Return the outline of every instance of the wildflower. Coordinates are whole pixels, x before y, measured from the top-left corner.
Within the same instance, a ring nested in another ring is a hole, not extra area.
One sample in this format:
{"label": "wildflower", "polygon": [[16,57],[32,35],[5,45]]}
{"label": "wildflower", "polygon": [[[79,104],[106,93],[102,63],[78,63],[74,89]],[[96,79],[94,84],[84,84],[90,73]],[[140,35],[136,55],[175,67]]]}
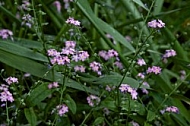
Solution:
{"label": "wildflower", "polygon": [[110,112],[108,108],[104,108],[103,110],[105,115],[109,115],[110,113]]}
{"label": "wildflower", "polygon": [[64,4],[65,4],[64,7],[66,9],[68,9],[70,5],[69,6],[69,2],[72,2],[74,0],[63,0]]}
{"label": "wildflower", "polygon": [[75,66],[74,68],[75,72],[80,71],[81,72],[85,72],[85,67],[81,65],[82,66]]}
{"label": "wildflower", "polygon": [[89,57],[89,55],[87,51],[79,51],[79,56],[78,54],[79,60],[84,61]]}
{"label": "wildflower", "polygon": [[61,10],[61,3],[58,1],[56,1],[52,4],[57,8],[57,10],[60,14]]}
{"label": "wildflower", "polygon": [[177,113],[179,113],[179,109],[177,107],[173,106],[169,106],[169,107],[164,108],[166,109],[160,110],[161,114],[164,114],[166,112],[170,112],[179,114]]}
{"label": "wildflower", "polygon": [[137,64],[140,66],[146,65],[145,61],[143,60],[145,59],[138,59]]}
{"label": "wildflower", "polygon": [[133,99],[137,99],[137,97],[138,93],[137,93],[136,89],[135,89],[131,87],[127,84],[121,84],[120,88],[119,86],[120,91],[124,93],[127,92],[131,94],[132,98]]}
{"label": "wildflower", "polygon": [[180,76],[181,80],[184,80],[186,75],[186,71],[185,70],[181,70],[180,73],[181,75]]}
{"label": "wildflower", "polygon": [[49,56],[59,56],[60,54],[61,53],[57,52],[58,51],[54,49],[51,49],[47,50],[48,57]]}
{"label": "wildflower", "polygon": [[[141,89],[143,93],[148,94],[149,93],[147,89],[145,88],[143,88]],[[146,82],[143,82],[142,85],[148,88],[151,86]]]}
{"label": "wildflower", "polygon": [[64,104],[56,106],[57,111],[59,116],[62,116],[66,114],[64,113],[67,113],[69,111],[67,106]]}
{"label": "wildflower", "polygon": [[9,85],[13,83],[18,83],[18,78],[13,77],[9,77],[5,80]]}
{"label": "wildflower", "polygon": [[131,126],[138,126],[140,125],[136,122],[133,121],[129,122],[133,125]]}
{"label": "wildflower", "polygon": [[101,75],[101,70],[100,72],[101,68],[101,64],[95,61],[91,63],[90,62],[90,67],[95,73],[96,71],[98,75]]}
{"label": "wildflower", "polygon": [[1,84],[0,89],[0,90],[4,91],[8,91],[8,87],[10,87],[4,84]]}
{"label": "wildflower", "polygon": [[138,73],[138,75],[136,75],[142,79],[146,78],[144,77],[146,76],[142,73]]}
{"label": "wildflower", "polygon": [[22,5],[17,7],[19,8],[17,9],[24,10],[29,10],[31,8],[29,8],[31,4],[30,3],[28,0],[23,0],[22,3]]}
{"label": "wildflower", "polygon": [[26,14],[22,17],[22,21],[21,25],[25,25],[30,28],[31,28],[34,23],[33,18],[30,14]]}
{"label": "wildflower", "polygon": [[165,54],[162,56],[165,58],[173,57],[176,56],[176,51],[172,49],[170,50],[166,50]]}
{"label": "wildflower", "polygon": [[68,48],[75,48],[76,44],[76,42],[74,41],[66,41],[65,43],[65,47]]}
{"label": "wildflower", "polygon": [[114,65],[120,69],[123,69],[123,66],[121,62],[117,61],[115,63],[114,61]]}
{"label": "wildflower", "polygon": [[0,93],[0,98],[1,102],[7,102],[8,101],[13,102],[14,100],[14,99],[11,93],[7,90],[8,91],[4,91]]}
{"label": "wildflower", "polygon": [[74,19],[75,18],[69,17],[66,21],[67,24],[72,24],[76,26],[80,26],[80,22],[79,21]]}
{"label": "wildflower", "polygon": [[152,73],[157,74],[161,73],[161,68],[158,66],[151,66],[153,67],[148,67],[147,73]]}
{"label": "wildflower", "polygon": [[0,37],[3,39],[7,39],[9,36],[12,40],[13,32],[7,29],[1,29],[0,32]]}
{"label": "wildflower", "polygon": [[116,57],[117,59],[118,55],[117,51],[116,51],[112,49],[111,50],[105,51],[104,50],[100,51],[99,51],[98,55],[104,59],[105,60],[107,60],[111,58]]}
{"label": "wildflower", "polygon": [[98,105],[100,102],[100,98],[94,95],[91,95],[87,97],[87,101],[90,106],[93,107],[96,105]]}
{"label": "wildflower", "polygon": [[161,28],[165,27],[165,22],[164,24],[161,20],[157,19],[159,20],[153,20],[150,22],[148,22],[148,26],[152,28]]}
{"label": "wildflower", "polygon": [[105,59],[103,60],[108,60],[110,58],[107,54],[107,51],[101,50],[103,51],[99,51],[98,55],[103,58]]}

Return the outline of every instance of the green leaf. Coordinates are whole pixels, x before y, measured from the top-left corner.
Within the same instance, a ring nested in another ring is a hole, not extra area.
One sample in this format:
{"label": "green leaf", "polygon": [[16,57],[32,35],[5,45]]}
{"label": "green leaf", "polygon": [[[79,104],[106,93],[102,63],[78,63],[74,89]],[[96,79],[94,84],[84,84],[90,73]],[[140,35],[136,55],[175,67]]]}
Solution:
{"label": "green leaf", "polygon": [[155,113],[149,110],[148,111],[147,120],[149,121],[153,121],[155,119],[156,115]]}
{"label": "green leaf", "polygon": [[104,40],[105,38],[106,42],[108,42],[108,46],[109,44],[113,49],[117,50],[112,43],[111,45],[107,40],[107,39],[104,34],[104,32],[105,32],[113,36],[115,40],[119,42],[131,51],[134,52],[135,50],[132,45],[128,42],[127,41],[120,33],[108,24],[97,17],[95,16],[87,0],[79,0],[78,2],[77,0],[77,5],[79,8],[89,20],[94,26],[103,38]]}
{"label": "green leaf", "polygon": [[[123,77],[122,75],[115,73],[112,75],[105,75],[101,77],[97,78],[88,78],[80,77],[81,79],[87,82],[92,82],[90,83],[105,85],[103,86],[109,85],[113,85],[117,86],[120,82]],[[123,83],[125,83],[129,85],[134,88],[138,88],[139,86],[139,82],[134,79],[130,77],[125,77],[123,81]]]}
{"label": "green leaf", "polygon": [[116,111],[117,110],[116,103],[114,99],[110,97],[108,97],[101,102],[101,106],[102,106],[109,109],[113,111]]}
{"label": "green leaf", "polygon": [[141,0],[133,0],[133,2],[134,2],[140,6],[141,7],[148,11],[150,10],[146,7],[145,6],[142,2]]}
{"label": "green leaf", "polygon": [[34,111],[32,107],[28,108],[25,108],[24,110],[25,116],[31,126],[36,126],[37,118]]}
{"label": "green leaf", "polygon": [[76,112],[76,108],[77,109],[75,101],[69,96],[71,95],[66,94],[65,99],[67,100],[65,102],[73,114],[77,113]]}
{"label": "green leaf", "polygon": [[41,84],[34,89],[29,95],[26,99],[26,101],[27,105],[32,107],[38,104],[46,98],[53,93],[54,90],[48,89],[48,84],[43,83]]}
{"label": "green leaf", "polygon": [[104,121],[104,117],[98,117],[98,119],[97,117],[93,123],[93,125],[98,125],[103,123]]}
{"label": "green leaf", "polygon": [[49,62],[48,61],[47,57],[40,53],[34,51],[30,49],[23,47],[12,42],[9,42],[4,40],[0,40],[0,50],[2,50],[18,55],[32,59],[39,61],[45,62]]}

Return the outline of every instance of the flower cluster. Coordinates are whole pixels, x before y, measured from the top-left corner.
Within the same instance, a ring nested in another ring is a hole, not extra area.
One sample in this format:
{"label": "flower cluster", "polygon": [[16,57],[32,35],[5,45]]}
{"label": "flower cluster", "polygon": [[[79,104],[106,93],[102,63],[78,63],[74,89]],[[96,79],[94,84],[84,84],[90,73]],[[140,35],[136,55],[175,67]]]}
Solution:
{"label": "flower cluster", "polygon": [[20,25],[24,25],[28,27],[29,28],[31,28],[34,23],[33,18],[30,14],[25,14],[22,18],[22,24]]}
{"label": "flower cluster", "polygon": [[120,69],[124,68],[123,67],[122,63],[121,63],[119,58],[118,55],[117,51],[116,51],[112,49],[111,50],[105,51],[106,50],[99,51],[98,55],[103,58],[103,59],[107,61],[108,60],[112,58],[115,58],[116,60],[113,64]]}
{"label": "flower cluster", "polygon": [[79,67],[78,65],[74,67],[75,72],[79,72],[78,71],[82,73],[85,72],[85,67],[81,65]]}
{"label": "flower cluster", "polygon": [[159,20],[153,20],[149,22],[148,21],[148,26],[152,28],[161,28],[165,27],[165,23],[158,19]]}
{"label": "flower cluster", "polygon": [[101,72],[101,68],[102,68],[100,63],[95,61],[94,61],[90,63],[90,67],[92,70],[93,71],[97,73],[99,75],[103,74]]}
{"label": "flower cluster", "polygon": [[136,75],[142,79],[146,78],[145,77],[144,73],[140,73],[142,72],[138,73],[138,75]]}
{"label": "flower cluster", "polygon": [[144,59],[140,58],[142,59],[138,59],[137,62],[137,64],[140,66],[146,65],[146,61],[145,63]]}
{"label": "flower cluster", "polygon": [[[147,89],[145,88],[143,88],[141,89],[143,93],[148,94],[149,93]],[[143,82],[142,85],[148,88],[151,86],[146,82]]]}
{"label": "flower cluster", "polygon": [[70,5],[68,4],[71,2],[73,2],[73,0],[63,0],[64,4],[65,4],[64,7],[66,9],[68,9]]}
{"label": "flower cluster", "polygon": [[[1,102],[8,102],[6,101],[13,102],[14,100],[12,93],[9,91],[9,86],[7,86],[14,83],[18,83],[18,79],[14,77],[9,77],[4,81],[6,81],[8,85],[4,84],[2,84],[0,85],[0,89],[1,93],[0,94],[0,98]],[[4,104],[0,105],[2,106],[6,105]]]}
{"label": "flower cluster", "polygon": [[109,92],[115,89],[115,86],[112,86],[112,87],[108,85],[107,84],[105,90],[107,90]]}
{"label": "flower cluster", "polygon": [[173,106],[169,106],[169,107],[164,108],[166,109],[160,110],[161,114],[164,114],[166,112],[170,112],[179,114],[177,113],[179,113],[179,109],[177,107]]}
{"label": "flower cluster", "polygon": [[77,62],[81,61],[85,61],[89,56],[88,52],[86,51],[79,51],[75,50],[76,42],[72,41],[66,41],[65,43],[65,47],[64,49],[63,47],[61,52],[56,51],[58,50],[52,49],[47,50],[48,57],[49,56],[53,57],[51,58],[51,62],[53,65],[56,64],[61,65],[65,65],[71,62],[72,61]]}
{"label": "flower cluster", "polygon": [[[67,106],[64,104],[56,106],[56,110],[57,110],[59,116],[61,116],[65,115],[65,112],[66,114],[69,110],[68,111],[68,106]],[[53,112],[54,112],[54,111],[53,110]]]}
{"label": "flower cluster", "polygon": [[132,99],[137,99],[137,96],[138,94],[136,89],[131,87],[130,85],[126,84],[121,84],[121,86],[119,88],[120,91],[125,93],[126,92],[130,93],[132,97]]}
{"label": "flower cluster", "polygon": [[12,40],[13,32],[7,29],[1,29],[0,32],[0,37],[3,39],[7,39],[9,36]]}
{"label": "flower cluster", "polygon": [[53,4],[57,9],[57,10],[60,14],[61,10],[61,5],[60,1],[54,1]]}
{"label": "flower cluster", "polygon": [[161,68],[158,66],[151,66],[153,67],[148,67],[148,70],[145,72],[149,73],[160,74],[161,72]]}
{"label": "flower cluster", "polygon": [[9,84],[9,85],[14,83],[18,83],[18,78],[13,77],[9,77],[4,81],[8,82],[6,83]]}
{"label": "flower cluster", "polygon": [[19,8],[17,9],[22,10],[29,10],[31,8],[29,8],[31,4],[28,0],[23,0],[22,3],[22,5],[17,7]]}
{"label": "flower cluster", "polygon": [[162,58],[165,63],[167,63],[167,58],[176,56],[177,55],[175,50],[171,49],[170,50],[166,50],[165,53]]}
{"label": "flower cluster", "polygon": [[109,59],[114,57],[118,58],[118,54],[117,51],[116,51],[112,49],[111,50],[105,51],[106,50],[99,51],[98,55],[104,59],[105,60],[109,60]]}
{"label": "flower cluster", "polygon": [[48,88],[50,89],[59,87],[58,82],[55,82],[48,84]]}
{"label": "flower cluster", "polygon": [[72,24],[76,26],[80,26],[80,22],[79,21],[74,19],[75,18],[69,17],[66,21],[67,24]]}
{"label": "flower cluster", "polygon": [[186,75],[186,71],[185,70],[181,70],[180,73],[181,75],[180,76],[181,80],[184,80]]}
{"label": "flower cluster", "polygon": [[87,98],[87,100],[88,104],[92,107],[99,104],[100,102],[100,98],[94,95],[89,95]]}

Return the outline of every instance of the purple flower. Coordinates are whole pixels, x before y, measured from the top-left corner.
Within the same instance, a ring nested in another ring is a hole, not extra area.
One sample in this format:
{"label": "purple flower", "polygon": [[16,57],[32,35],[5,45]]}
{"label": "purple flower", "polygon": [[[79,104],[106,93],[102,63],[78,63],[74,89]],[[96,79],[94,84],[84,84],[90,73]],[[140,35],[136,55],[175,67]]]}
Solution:
{"label": "purple flower", "polygon": [[0,32],[0,37],[2,37],[2,39],[7,39],[9,36],[12,40],[13,32],[7,29],[1,29]]}
{"label": "purple flower", "polygon": [[98,75],[101,75],[101,64],[95,61],[94,61],[90,63],[90,68],[93,70],[91,71],[97,72]]}
{"label": "purple flower", "polygon": [[90,106],[93,107],[96,105],[98,105],[100,102],[100,98],[94,95],[90,95],[87,97],[87,101]]}
{"label": "purple flower", "polygon": [[5,80],[9,85],[13,83],[18,83],[18,78],[13,77],[9,77]]}
{"label": "purple flower", "polygon": [[123,69],[123,66],[121,62],[117,61],[115,63],[114,61],[114,65],[120,69]]}
{"label": "purple flower", "polygon": [[56,106],[57,112],[58,110],[58,115],[61,116],[65,115],[65,113],[67,113],[69,111],[67,106],[64,104]]}
{"label": "purple flower", "polygon": [[67,24],[72,24],[76,26],[80,26],[80,22],[79,21],[74,19],[75,18],[69,17],[66,21]]}
{"label": "purple flower", "polygon": [[138,59],[137,64],[140,66],[146,65],[145,61],[143,60],[145,59]]}
{"label": "purple flower", "polygon": [[74,68],[75,72],[79,72],[78,71],[82,73],[85,72],[85,67],[81,65],[82,66],[75,66]]}
{"label": "purple flower", "polygon": [[14,100],[14,99],[11,93],[7,90],[8,91],[4,91],[0,93],[0,98],[1,102],[7,102],[8,101],[13,102]]}
{"label": "purple flower", "polygon": [[133,121],[129,122],[133,125],[131,126],[138,126],[140,125],[136,122]]}
{"label": "purple flower", "polygon": [[56,6],[54,7],[56,7],[58,12],[60,13],[61,11],[61,3],[58,1],[56,1],[52,4]]}
{"label": "purple flower", "polygon": [[165,27],[165,22],[164,24],[161,20],[157,19],[159,20],[153,20],[149,22],[148,23],[148,27],[155,28],[161,28]]}
{"label": "purple flower", "polygon": [[159,111],[163,114],[166,112],[170,112],[179,114],[177,113],[179,113],[179,109],[177,107],[173,106],[168,106],[170,107],[166,107],[165,109]]}
{"label": "purple flower", "polygon": [[137,93],[136,89],[135,89],[131,87],[127,84],[121,84],[121,86],[119,88],[120,91],[124,93],[127,92],[131,94],[132,98],[133,99],[137,99],[137,97],[138,93]]}
{"label": "purple flower", "polygon": [[148,67],[148,70],[145,72],[149,73],[152,73],[157,74],[161,73],[161,68],[158,66],[151,66],[153,67]]}
{"label": "purple flower", "polygon": [[146,76],[142,73],[138,73],[138,75],[136,75],[142,79],[146,78],[144,77]]}

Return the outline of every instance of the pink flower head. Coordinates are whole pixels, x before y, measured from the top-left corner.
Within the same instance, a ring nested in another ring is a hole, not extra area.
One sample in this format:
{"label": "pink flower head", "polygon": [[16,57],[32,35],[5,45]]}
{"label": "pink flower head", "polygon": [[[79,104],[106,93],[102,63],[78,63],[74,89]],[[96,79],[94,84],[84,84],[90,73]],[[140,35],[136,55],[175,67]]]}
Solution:
{"label": "pink flower head", "polygon": [[64,104],[56,106],[57,112],[58,110],[58,115],[61,116],[65,115],[65,113],[67,113],[69,111],[67,106]]}
{"label": "pink flower head", "polygon": [[74,68],[75,72],[79,72],[78,71],[82,73],[85,72],[85,67],[81,65],[82,66],[75,66]]}
{"label": "pink flower head", "polygon": [[75,18],[69,17],[66,21],[67,24],[72,24],[76,26],[80,26],[80,22],[79,21],[74,19]]}
{"label": "pink flower head", "polygon": [[49,56],[59,56],[60,54],[61,53],[57,52],[58,51],[54,49],[51,49],[47,50],[48,57]]}
{"label": "pink flower head", "polygon": [[117,61],[115,63],[114,61],[114,65],[120,69],[123,69],[123,66],[121,62]]}
{"label": "pink flower head", "polygon": [[152,28],[161,28],[165,27],[165,23],[164,23],[160,20],[153,20],[150,22],[148,22],[148,26]]}
{"label": "pink flower head", "polygon": [[79,51],[79,55],[78,56],[79,60],[84,61],[89,57],[89,55],[87,51]]}
{"label": "pink flower head", "polygon": [[144,77],[146,76],[142,73],[138,73],[138,75],[136,75],[142,79],[146,78]]}
{"label": "pink flower head", "polygon": [[179,114],[177,113],[179,113],[179,109],[177,107],[173,106],[168,106],[170,107],[167,107],[164,109],[160,111],[163,115],[165,112],[170,112]]}
{"label": "pink flower head", "polygon": [[90,106],[93,107],[96,105],[98,105],[100,102],[100,98],[94,95],[90,95],[87,97],[87,101]]}
{"label": "pink flower head", "polygon": [[65,47],[68,48],[73,48],[74,49],[76,45],[76,42],[74,41],[66,41],[65,43]]}
{"label": "pink flower head", "polygon": [[90,62],[90,68],[93,70],[91,71],[97,72],[98,75],[101,75],[101,64],[95,61],[94,60],[91,64]]}
{"label": "pink flower head", "polygon": [[4,91],[0,93],[0,98],[1,102],[7,102],[8,101],[13,102],[14,100],[14,99],[12,95],[9,91]]}
{"label": "pink flower head", "polygon": [[138,93],[137,93],[136,89],[133,88],[127,84],[121,84],[121,86],[119,88],[120,91],[124,93],[127,92],[131,94],[132,98],[133,99],[137,99],[137,97]]}
{"label": "pink flower head", "polygon": [[60,13],[61,11],[61,3],[58,1],[56,1],[52,4],[56,6],[54,7],[56,7],[58,12]]}
{"label": "pink flower head", "polygon": [[140,66],[146,65],[145,61],[143,60],[145,59],[138,59],[137,64]]}
{"label": "pink flower head", "polygon": [[158,66],[151,66],[153,67],[148,67],[147,73],[152,73],[157,74],[161,73],[161,68]]}
{"label": "pink flower head", "polygon": [[5,80],[9,85],[13,83],[18,83],[18,78],[13,77],[9,77]]}
{"label": "pink flower head", "polygon": [[9,36],[12,40],[13,32],[7,29],[1,29],[0,32],[0,37],[2,37],[2,39],[7,39]]}
{"label": "pink flower head", "polygon": [[176,51],[172,49],[170,50],[166,50],[165,55],[164,53],[163,58],[167,58],[176,56]]}

